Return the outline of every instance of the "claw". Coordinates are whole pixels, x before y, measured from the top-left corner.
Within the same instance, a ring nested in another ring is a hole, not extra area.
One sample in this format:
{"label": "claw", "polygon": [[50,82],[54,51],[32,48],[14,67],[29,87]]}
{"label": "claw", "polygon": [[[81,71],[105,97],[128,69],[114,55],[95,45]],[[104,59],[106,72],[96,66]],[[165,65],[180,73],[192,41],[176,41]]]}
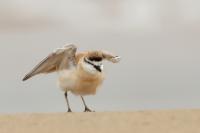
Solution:
{"label": "claw", "polygon": [[72,112],[72,111],[69,107],[68,112]]}
{"label": "claw", "polygon": [[84,112],[96,112],[91,110],[87,107],[86,107]]}

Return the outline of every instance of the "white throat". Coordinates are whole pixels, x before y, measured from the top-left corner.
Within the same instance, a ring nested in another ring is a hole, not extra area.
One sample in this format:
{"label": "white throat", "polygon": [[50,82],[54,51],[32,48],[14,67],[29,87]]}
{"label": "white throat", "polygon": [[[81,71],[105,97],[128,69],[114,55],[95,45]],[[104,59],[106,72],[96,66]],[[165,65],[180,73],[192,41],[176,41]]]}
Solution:
{"label": "white throat", "polygon": [[88,62],[83,61],[82,66],[85,71],[91,74],[95,74],[100,73],[92,64],[97,65],[95,66],[100,66],[100,68],[103,72],[103,66],[102,61],[98,62],[94,61],[88,61],[93,64],[86,63]]}

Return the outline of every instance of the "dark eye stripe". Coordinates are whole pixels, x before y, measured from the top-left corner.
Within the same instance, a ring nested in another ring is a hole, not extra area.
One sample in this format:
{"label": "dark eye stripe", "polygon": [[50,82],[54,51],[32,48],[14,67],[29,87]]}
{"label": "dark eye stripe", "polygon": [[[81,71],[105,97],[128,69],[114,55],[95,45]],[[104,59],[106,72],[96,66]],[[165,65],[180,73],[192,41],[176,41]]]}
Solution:
{"label": "dark eye stripe", "polygon": [[84,57],[84,61],[89,64],[93,66],[97,71],[102,72],[101,67],[94,64],[90,62],[85,58]]}
{"label": "dark eye stripe", "polygon": [[92,61],[98,61],[96,62],[102,61],[102,58],[100,57],[89,57],[89,60]]}

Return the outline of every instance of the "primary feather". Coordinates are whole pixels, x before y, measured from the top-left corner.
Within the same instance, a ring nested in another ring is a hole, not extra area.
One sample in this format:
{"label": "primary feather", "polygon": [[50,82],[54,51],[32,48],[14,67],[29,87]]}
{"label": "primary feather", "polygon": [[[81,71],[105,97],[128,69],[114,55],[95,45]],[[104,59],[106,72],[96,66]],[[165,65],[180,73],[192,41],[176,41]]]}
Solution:
{"label": "primary feather", "polygon": [[75,45],[71,44],[73,45],[68,45],[58,49],[52,53],[43,60],[35,67],[34,66],[33,70],[28,73],[23,79],[23,81],[25,81],[34,76],[41,73],[49,73],[54,72],[58,70],[66,68],[69,64],[69,60],[73,62],[75,65],[75,54],[77,49]]}

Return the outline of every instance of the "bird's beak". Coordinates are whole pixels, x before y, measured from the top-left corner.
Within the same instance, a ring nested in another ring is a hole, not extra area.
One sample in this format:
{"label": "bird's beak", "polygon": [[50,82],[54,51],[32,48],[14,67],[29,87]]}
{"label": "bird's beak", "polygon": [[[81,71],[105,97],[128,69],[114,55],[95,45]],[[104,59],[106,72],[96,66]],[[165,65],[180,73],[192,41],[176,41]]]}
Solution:
{"label": "bird's beak", "polygon": [[97,69],[95,70],[99,70],[97,71],[102,72],[101,66],[95,66],[97,65],[93,66]]}

